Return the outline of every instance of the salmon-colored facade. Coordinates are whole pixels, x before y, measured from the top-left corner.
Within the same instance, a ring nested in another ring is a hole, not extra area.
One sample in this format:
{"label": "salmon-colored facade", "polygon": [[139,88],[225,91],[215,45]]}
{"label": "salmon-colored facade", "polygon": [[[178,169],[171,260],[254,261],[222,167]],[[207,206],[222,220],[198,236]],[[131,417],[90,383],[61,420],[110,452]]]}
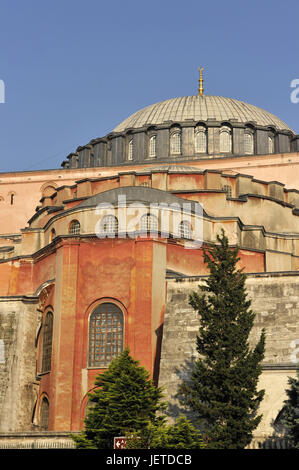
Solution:
{"label": "salmon-colored facade", "polygon": [[[203,247],[216,243],[218,234],[224,228],[231,246],[239,245],[240,265],[246,273],[263,276],[269,273],[294,275],[299,269],[299,192],[298,187],[299,151],[281,153],[244,155],[232,155],[183,159],[157,162],[149,161],[110,165],[0,175],[1,218],[0,255],[0,318],[7,327],[3,328],[7,344],[4,375],[9,387],[0,394],[0,413],[3,431],[39,430],[60,431],[75,431],[82,428],[90,391],[94,388],[95,377],[104,370],[121,349],[129,347],[131,354],[145,366],[157,385],[159,380],[165,309],[169,309],[168,282],[200,279],[208,274],[203,258]],[[10,360],[13,354],[9,346],[18,348],[20,370],[15,378]],[[25,393],[26,398],[22,404],[16,404]],[[5,404],[8,393],[13,399]],[[104,364],[104,355],[111,359]]]}

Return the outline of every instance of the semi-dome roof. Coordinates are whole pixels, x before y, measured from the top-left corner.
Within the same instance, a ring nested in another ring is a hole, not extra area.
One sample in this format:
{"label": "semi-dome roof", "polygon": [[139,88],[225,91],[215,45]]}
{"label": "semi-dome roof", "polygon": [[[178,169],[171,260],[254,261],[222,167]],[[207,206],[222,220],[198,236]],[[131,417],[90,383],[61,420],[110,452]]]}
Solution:
{"label": "semi-dome roof", "polygon": [[126,129],[131,128],[140,128],[145,126],[162,124],[168,121],[181,122],[186,120],[203,121],[210,119],[222,122],[234,119],[241,123],[254,122],[258,125],[263,126],[274,126],[279,130],[287,130],[293,132],[290,127],[274,115],[260,108],[244,102],[234,99],[215,96],[203,95],[205,96],[189,96],[169,99],[146,107],[136,112],[127,118],[114,129],[114,132],[122,132]]}

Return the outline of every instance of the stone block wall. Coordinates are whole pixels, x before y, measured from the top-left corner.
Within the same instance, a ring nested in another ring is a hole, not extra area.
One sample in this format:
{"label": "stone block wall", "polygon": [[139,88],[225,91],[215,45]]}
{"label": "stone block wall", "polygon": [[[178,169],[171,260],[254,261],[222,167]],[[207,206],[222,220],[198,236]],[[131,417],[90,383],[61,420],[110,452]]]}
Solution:
{"label": "stone block wall", "polygon": [[5,298],[0,296],[0,344],[1,348],[0,365],[0,432],[32,430],[32,424],[31,419],[36,396],[37,385],[36,382],[36,355],[35,342],[37,326],[37,299],[33,298],[15,297]]}
{"label": "stone block wall", "polygon": [[[262,327],[266,328],[266,351],[262,374],[260,380],[260,388],[266,390],[265,397],[260,407],[260,411],[263,415],[263,419],[255,434],[260,437],[271,436],[274,430],[272,424],[282,407],[289,376],[295,376],[299,360],[299,273],[281,274],[264,274],[248,275],[246,287],[249,296],[252,300],[252,308],[256,313],[255,324],[250,336],[250,345],[255,345],[259,338]],[[181,381],[189,377],[194,361],[197,356],[196,347],[196,337],[199,325],[199,318],[188,303],[189,295],[204,282],[204,278],[186,278],[168,281],[167,290],[167,299],[162,343],[159,385],[165,388],[166,398],[170,403],[170,410],[172,417],[176,417],[182,410],[181,406],[175,396],[178,390],[178,386]]]}

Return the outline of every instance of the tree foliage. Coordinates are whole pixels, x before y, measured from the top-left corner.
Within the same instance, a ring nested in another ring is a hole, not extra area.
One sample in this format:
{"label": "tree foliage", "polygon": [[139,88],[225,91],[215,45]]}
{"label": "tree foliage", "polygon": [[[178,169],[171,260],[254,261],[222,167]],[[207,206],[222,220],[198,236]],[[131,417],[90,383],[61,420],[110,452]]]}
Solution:
{"label": "tree foliage", "polygon": [[287,436],[290,441],[292,448],[299,449],[299,371],[297,371],[297,377],[293,378],[289,377],[288,381],[289,387],[286,391],[288,398],[284,401],[283,416],[282,423],[285,427],[287,431]]}
{"label": "tree foliage", "polygon": [[96,388],[89,396],[90,403],[94,406],[89,408],[85,422],[85,429],[78,435],[72,435],[77,448],[108,449],[113,448],[113,437],[123,436],[129,433],[141,431],[146,428],[149,423],[156,425],[162,424],[165,419],[161,416],[157,416],[157,412],[165,409],[165,403],[161,401],[163,396],[162,389],[155,386],[144,367],[139,366],[139,362],[134,360],[126,348],[122,354],[112,361],[108,369],[97,377],[95,382]]}
{"label": "tree foliage", "polygon": [[168,425],[164,423],[157,425],[151,423],[141,432],[127,435],[127,448],[136,449],[144,449],[148,448],[153,449],[202,449],[206,447],[201,434],[185,416],[180,416],[174,424]]}
{"label": "tree foliage", "polygon": [[239,260],[238,253],[238,248],[231,249],[223,230],[222,234],[217,236],[218,243],[210,249],[204,251],[204,260],[211,272],[202,289],[204,295],[194,292],[190,297],[190,304],[198,314],[200,318],[200,326],[197,338],[197,350],[199,355],[191,375],[191,380],[183,383],[180,388],[180,400],[194,412],[201,430],[208,436],[210,448],[244,448],[251,442],[252,432],[258,425],[261,419],[256,413],[264,394],[263,390],[257,391],[258,378],[261,372],[261,362],[264,356],[265,342],[265,333],[263,329],[259,340],[254,348],[250,349],[248,338],[253,326],[255,315],[250,308],[251,302],[247,297],[245,286],[246,275],[236,266]]}

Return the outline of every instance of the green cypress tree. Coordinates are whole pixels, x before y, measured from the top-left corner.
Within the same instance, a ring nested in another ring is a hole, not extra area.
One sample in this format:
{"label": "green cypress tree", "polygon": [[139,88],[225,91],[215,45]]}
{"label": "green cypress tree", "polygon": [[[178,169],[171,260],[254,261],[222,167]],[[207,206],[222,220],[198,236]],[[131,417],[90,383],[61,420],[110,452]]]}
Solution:
{"label": "green cypress tree", "polygon": [[263,329],[260,338],[254,349],[250,349],[248,338],[253,325],[255,315],[250,308],[251,302],[247,297],[245,286],[246,275],[236,267],[238,260],[238,248],[231,249],[223,230],[221,236],[217,236],[218,243],[210,249],[204,251],[204,260],[211,272],[202,289],[204,294],[200,295],[195,291],[190,297],[190,304],[199,315],[200,319],[200,326],[197,338],[197,349],[199,356],[195,362],[190,381],[185,381],[180,387],[179,395],[182,402],[189,406],[197,418],[197,422],[208,439],[208,447],[229,449],[244,448],[249,444],[252,438],[252,432],[259,424],[262,416],[257,416],[257,410],[264,394],[264,390],[257,391],[258,378],[261,372],[261,362],[264,356],[265,342],[265,333]]}
{"label": "green cypress tree", "polygon": [[287,437],[290,441],[291,446],[295,449],[299,449],[299,371],[297,371],[297,377],[293,378],[289,377],[288,381],[289,387],[286,391],[288,398],[284,402],[283,415],[282,424],[286,427],[287,433]]}
{"label": "green cypress tree", "polygon": [[161,400],[163,395],[161,388],[156,387],[150,378],[148,373],[144,367],[139,366],[139,362],[134,360],[126,348],[122,354],[112,361],[108,369],[97,377],[95,382],[96,388],[89,396],[89,400],[93,405],[89,410],[86,417],[84,430],[78,435],[71,435],[78,448],[109,449],[113,448],[113,437],[124,436],[132,432],[141,431],[150,423],[158,425],[164,421],[163,417],[156,416],[156,412],[164,409],[166,405]]}

